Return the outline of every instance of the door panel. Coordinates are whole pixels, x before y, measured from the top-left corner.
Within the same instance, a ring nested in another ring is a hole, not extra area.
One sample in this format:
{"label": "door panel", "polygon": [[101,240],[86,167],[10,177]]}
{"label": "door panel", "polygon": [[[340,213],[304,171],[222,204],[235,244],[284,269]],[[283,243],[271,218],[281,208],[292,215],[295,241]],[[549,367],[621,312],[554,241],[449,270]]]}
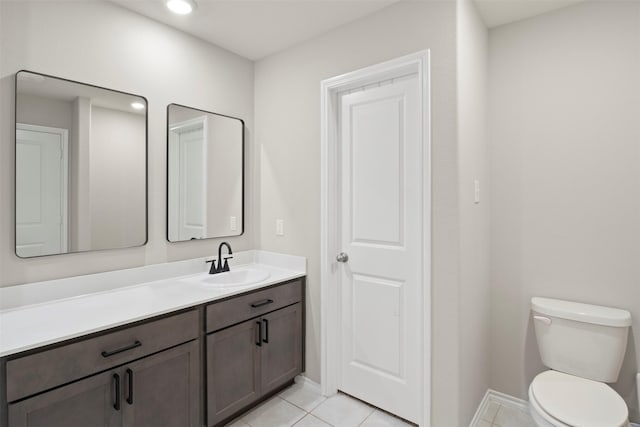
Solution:
{"label": "door panel", "polygon": [[349,117],[351,152],[350,176],[351,180],[351,217],[352,243],[374,243],[398,245],[403,234],[402,228],[404,203],[402,202],[404,183],[403,169],[402,106],[402,96],[393,96],[386,99],[378,99],[374,98],[351,104]]}
{"label": "door panel", "polygon": [[345,351],[350,352],[351,364],[356,365],[373,373],[385,376],[392,376],[401,381],[404,376],[404,362],[401,351],[404,347],[404,329],[405,323],[402,315],[404,311],[403,282],[382,279],[375,277],[354,274],[352,283],[353,333],[359,339],[351,341],[352,348]]}
{"label": "door panel", "polygon": [[349,262],[343,265],[340,283],[341,295],[340,323],[341,327],[341,357],[338,386],[343,391],[408,420],[418,422],[420,408],[422,352],[420,325],[422,317],[421,288],[423,284],[422,271],[422,178],[419,88],[417,75],[389,84],[341,96],[340,151],[340,231],[342,250],[349,254]]}
{"label": "door panel", "polygon": [[259,340],[257,324],[261,319],[256,318],[225,329],[207,336],[207,388],[208,392],[207,401],[207,425],[212,426],[234,414],[260,397],[260,348],[257,344]]}
{"label": "door panel", "polygon": [[284,384],[292,379],[301,371],[302,361],[302,344],[301,340],[302,334],[301,328],[302,320],[301,303],[290,306],[263,316],[262,323],[263,342],[262,347],[262,390],[272,390]]}
{"label": "door panel", "polygon": [[120,411],[113,407],[116,398],[115,383],[112,371],[94,376],[13,404],[9,404],[9,426],[14,427],[68,427],[72,426],[95,427],[115,427],[120,425],[121,418]]}
{"label": "door panel", "polygon": [[126,366],[122,371],[123,383],[122,399],[124,427],[196,427],[200,425],[199,416],[200,382],[199,378],[200,368],[199,346],[197,341],[193,341],[168,350],[163,351]]}

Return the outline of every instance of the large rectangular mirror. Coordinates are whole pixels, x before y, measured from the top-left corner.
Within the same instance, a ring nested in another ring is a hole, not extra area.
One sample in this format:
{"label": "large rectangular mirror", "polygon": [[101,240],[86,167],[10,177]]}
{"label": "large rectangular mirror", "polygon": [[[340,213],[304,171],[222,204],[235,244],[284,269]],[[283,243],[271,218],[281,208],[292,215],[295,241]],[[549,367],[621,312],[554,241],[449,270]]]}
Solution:
{"label": "large rectangular mirror", "polygon": [[22,258],[75,252],[143,246],[147,239],[147,102],[143,97],[28,71],[21,71],[16,74],[15,145],[15,222],[16,254]]}
{"label": "large rectangular mirror", "polygon": [[170,242],[221,237],[236,236],[243,233],[244,163],[244,122],[240,119],[174,104],[167,106],[167,156],[168,160],[167,203],[167,238]]}

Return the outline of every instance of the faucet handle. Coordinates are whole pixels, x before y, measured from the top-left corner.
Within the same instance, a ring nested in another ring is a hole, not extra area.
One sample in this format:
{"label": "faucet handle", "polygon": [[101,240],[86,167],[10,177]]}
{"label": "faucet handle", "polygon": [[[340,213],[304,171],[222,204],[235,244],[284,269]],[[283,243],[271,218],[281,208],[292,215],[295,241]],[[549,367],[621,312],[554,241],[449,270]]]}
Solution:
{"label": "faucet handle", "polygon": [[228,263],[228,259],[232,259],[234,257],[232,256],[226,256],[228,257],[224,257],[224,264],[221,269],[221,270],[219,271],[224,272],[230,271]]}

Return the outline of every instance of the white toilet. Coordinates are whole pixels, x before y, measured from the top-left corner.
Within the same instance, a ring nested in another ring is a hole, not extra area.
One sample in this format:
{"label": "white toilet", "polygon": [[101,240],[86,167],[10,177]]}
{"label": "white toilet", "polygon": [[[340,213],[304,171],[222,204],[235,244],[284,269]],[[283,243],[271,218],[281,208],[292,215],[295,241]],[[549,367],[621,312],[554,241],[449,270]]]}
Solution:
{"label": "white toilet", "polygon": [[617,381],[627,345],[628,328],[631,324],[631,316],[628,311],[619,309],[545,298],[533,297],[531,303],[536,337],[543,364],[552,369],[536,375],[529,388],[530,412],[536,424],[541,427],[629,427],[627,406],[622,398],[607,384]]}

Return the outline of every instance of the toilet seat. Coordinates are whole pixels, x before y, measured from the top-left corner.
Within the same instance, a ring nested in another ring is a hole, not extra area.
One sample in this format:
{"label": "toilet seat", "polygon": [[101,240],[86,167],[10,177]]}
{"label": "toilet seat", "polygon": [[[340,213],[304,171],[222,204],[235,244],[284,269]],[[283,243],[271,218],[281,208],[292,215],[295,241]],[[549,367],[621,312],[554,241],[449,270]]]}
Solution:
{"label": "toilet seat", "polygon": [[628,426],[628,409],[623,399],[612,389],[606,384],[551,370],[537,375],[530,385],[529,392],[532,407],[538,415],[554,426],[599,427],[623,427]]}

